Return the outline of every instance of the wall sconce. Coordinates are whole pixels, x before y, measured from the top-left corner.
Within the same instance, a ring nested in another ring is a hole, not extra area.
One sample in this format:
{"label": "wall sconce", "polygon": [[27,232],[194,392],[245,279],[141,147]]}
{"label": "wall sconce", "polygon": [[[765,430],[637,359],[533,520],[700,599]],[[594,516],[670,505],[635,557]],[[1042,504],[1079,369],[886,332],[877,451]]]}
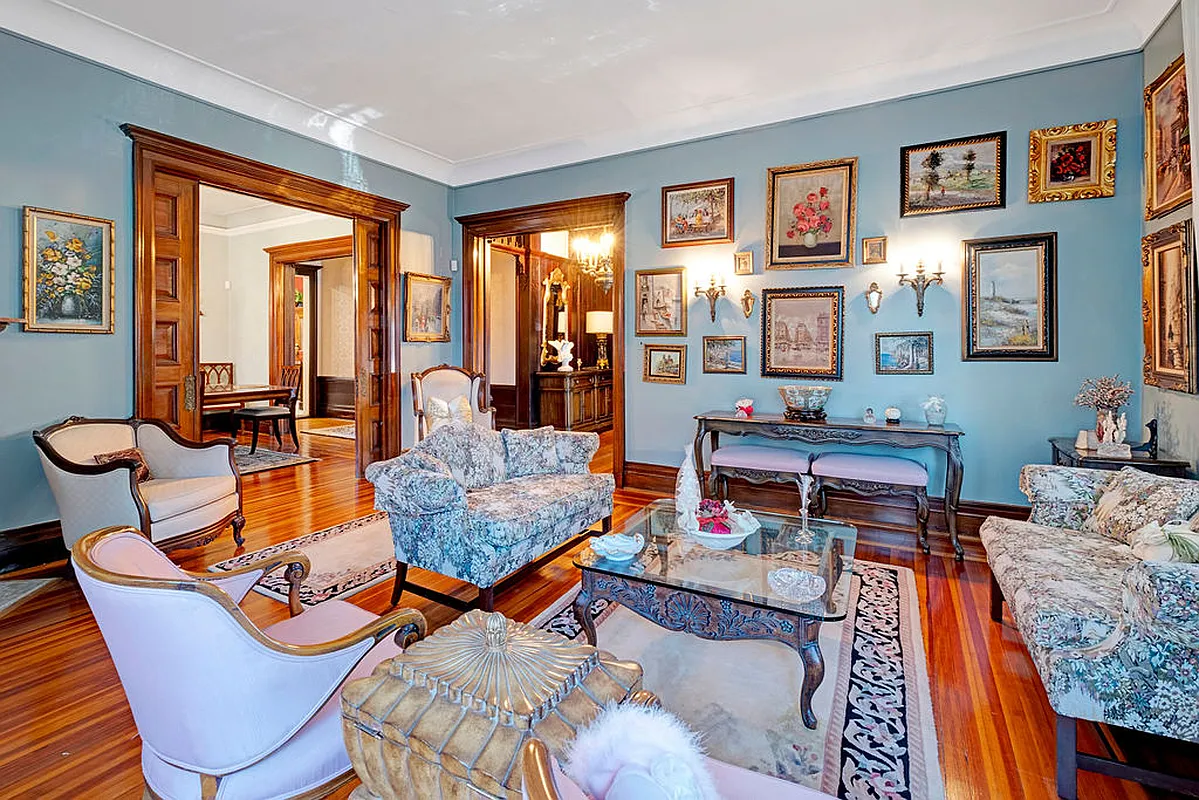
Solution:
{"label": "wall sconce", "polygon": [[717,286],[716,281],[716,276],[712,275],[710,279],[710,284],[707,289],[703,289],[697,284],[695,291],[695,297],[707,296],[710,306],[710,315],[712,323],[716,321],[716,302],[718,298],[725,295],[726,289],[724,282]]}
{"label": "wall sconce", "polygon": [[756,299],[752,292],[748,289],[746,289],[741,299],[741,303],[744,314],[747,319],[752,315]]}
{"label": "wall sconce", "polygon": [[909,278],[902,270],[898,275],[900,286],[908,285],[912,287],[916,293],[918,316],[923,316],[925,291],[929,286],[943,284],[943,271],[939,262],[937,272],[933,273],[931,278],[925,275],[923,262],[919,260],[914,277]]}
{"label": "wall sconce", "polygon": [[866,301],[869,309],[872,314],[877,314],[884,294],[877,282],[872,282],[865,293]]}

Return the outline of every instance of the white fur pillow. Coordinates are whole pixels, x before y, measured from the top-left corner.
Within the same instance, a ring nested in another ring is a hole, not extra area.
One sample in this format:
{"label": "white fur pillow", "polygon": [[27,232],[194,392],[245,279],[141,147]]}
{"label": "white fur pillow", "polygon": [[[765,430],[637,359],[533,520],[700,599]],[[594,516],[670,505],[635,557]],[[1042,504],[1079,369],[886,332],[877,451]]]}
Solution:
{"label": "white fur pillow", "polygon": [[663,710],[632,704],[623,705],[609,704],[588,728],[580,732],[568,754],[564,772],[591,798],[602,800],[719,800],[719,795],[707,770],[697,735],[671,714]]}

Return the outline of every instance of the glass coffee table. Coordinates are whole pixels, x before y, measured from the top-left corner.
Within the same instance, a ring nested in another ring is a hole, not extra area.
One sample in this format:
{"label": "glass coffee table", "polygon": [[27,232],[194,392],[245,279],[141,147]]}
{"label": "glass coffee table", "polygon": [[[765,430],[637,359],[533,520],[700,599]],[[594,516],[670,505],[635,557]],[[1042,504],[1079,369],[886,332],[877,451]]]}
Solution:
{"label": "glass coffee table", "polygon": [[803,672],[799,703],[803,723],[812,730],[818,725],[810,703],[824,676],[824,661],[818,639],[821,622],[844,620],[848,612],[853,555],[857,534],[855,526],[830,520],[809,519],[806,531],[799,517],[753,511],[762,527],[735,547],[725,550],[712,549],[677,528],[673,500],[657,500],[638,512],[614,532],[643,535],[645,546],[631,561],[617,562],[602,557],[589,546],[576,556],[573,564],[581,570],[581,589],[574,603],[573,611],[590,645],[596,645],[596,629],[588,608],[595,599],[614,601],[661,627],[713,640],[764,639],[780,641],[798,652]]}

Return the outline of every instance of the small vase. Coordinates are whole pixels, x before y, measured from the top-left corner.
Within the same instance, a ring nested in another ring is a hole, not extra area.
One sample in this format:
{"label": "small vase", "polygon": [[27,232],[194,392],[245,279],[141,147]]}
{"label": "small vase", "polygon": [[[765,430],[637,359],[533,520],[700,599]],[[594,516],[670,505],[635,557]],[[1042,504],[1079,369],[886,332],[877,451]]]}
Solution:
{"label": "small vase", "polygon": [[924,411],[927,424],[931,426],[940,426],[944,425],[947,417],[947,409],[943,408],[939,410],[929,408]]}
{"label": "small vase", "polygon": [[809,231],[804,233],[802,238],[804,246],[810,248],[815,247],[817,243],[817,234],[813,231]]}
{"label": "small vase", "polygon": [[79,296],[73,293],[63,294],[60,300],[59,307],[59,315],[63,318],[78,318],[81,314],[81,302]]}

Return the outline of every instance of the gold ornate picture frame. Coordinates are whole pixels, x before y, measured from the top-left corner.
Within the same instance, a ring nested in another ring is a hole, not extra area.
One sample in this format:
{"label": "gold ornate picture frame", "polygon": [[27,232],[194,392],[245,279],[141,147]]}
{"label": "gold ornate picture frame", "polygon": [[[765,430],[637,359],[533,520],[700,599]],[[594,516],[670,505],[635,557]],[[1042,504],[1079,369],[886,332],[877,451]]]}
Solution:
{"label": "gold ornate picture frame", "polygon": [[717,336],[704,336],[702,342],[702,369],[703,373],[728,374],[746,374],[746,336],[719,335]]}
{"label": "gold ornate picture frame", "polygon": [[1117,119],[1051,127],[1031,131],[1029,135],[1028,198],[1029,203],[1090,199],[1114,196],[1117,134]]}
{"label": "gold ornate picture frame", "polygon": [[862,264],[866,265],[883,264],[887,262],[887,236],[880,236],[878,237],[865,237],[861,239],[862,255]]}
{"label": "gold ornate picture frame", "polygon": [[1189,124],[1184,56],[1180,56],[1144,90],[1145,128],[1146,219],[1155,219],[1191,201],[1192,195],[1190,161]]}
{"label": "gold ornate picture frame", "polygon": [[643,381],[661,383],[686,384],[687,345],[661,344],[645,344],[643,351]]}
{"label": "gold ornate picture frame", "polygon": [[840,267],[852,267],[856,224],[858,157],[852,157],[772,168],[768,169],[767,192],[765,266],[766,270]]}
{"label": "gold ornate picture frame", "polygon": [[666,248],[728,243],[733,241],[734,221],[734,178],[729,178],[666,186],[661,188],[661,247]]}
{"label": "gold ornate picture frame", "polygon": [[815,286],[792,288],[767,288],[762,290],[762,352],[761,373],[763,377],[775,377],[841,381],[844,319],[844,286]]}
{"label": "gold ornate picture frame", "polygon": [[452,279],[419,273],[404,273],[405,294],[404,313],[404,340],[410,342],[450,342],[451,293]]}
{"label": "gold ornate picture frame", "polygon": [[1006,130],[973,136],[905,146],[900,149],[900,217],[1004,208],[1006,203]]}
{"label": "gold ornate picture frame", "polygon": [[1143,375],[1145,384],[1179,392],[1195,393],[1199,387],[1196,377],[1196,335],[1194,313],[1196,270],[1191,219],[1188,219],[1146,235],[1142,240],[1142,310],[1144,337]]}
{"label": "gold ornate picture frame", "polygon": [[24,208],[24,330],[32,332],[112,334],[115,328],[114,221],[31,207]]}
{"label": "gold ornate picture frame", "polygon": [[686,272],[684,266],[639,270],[635,272],[634,308],[635,336],[687,336],[688,298],[686,294]]}

